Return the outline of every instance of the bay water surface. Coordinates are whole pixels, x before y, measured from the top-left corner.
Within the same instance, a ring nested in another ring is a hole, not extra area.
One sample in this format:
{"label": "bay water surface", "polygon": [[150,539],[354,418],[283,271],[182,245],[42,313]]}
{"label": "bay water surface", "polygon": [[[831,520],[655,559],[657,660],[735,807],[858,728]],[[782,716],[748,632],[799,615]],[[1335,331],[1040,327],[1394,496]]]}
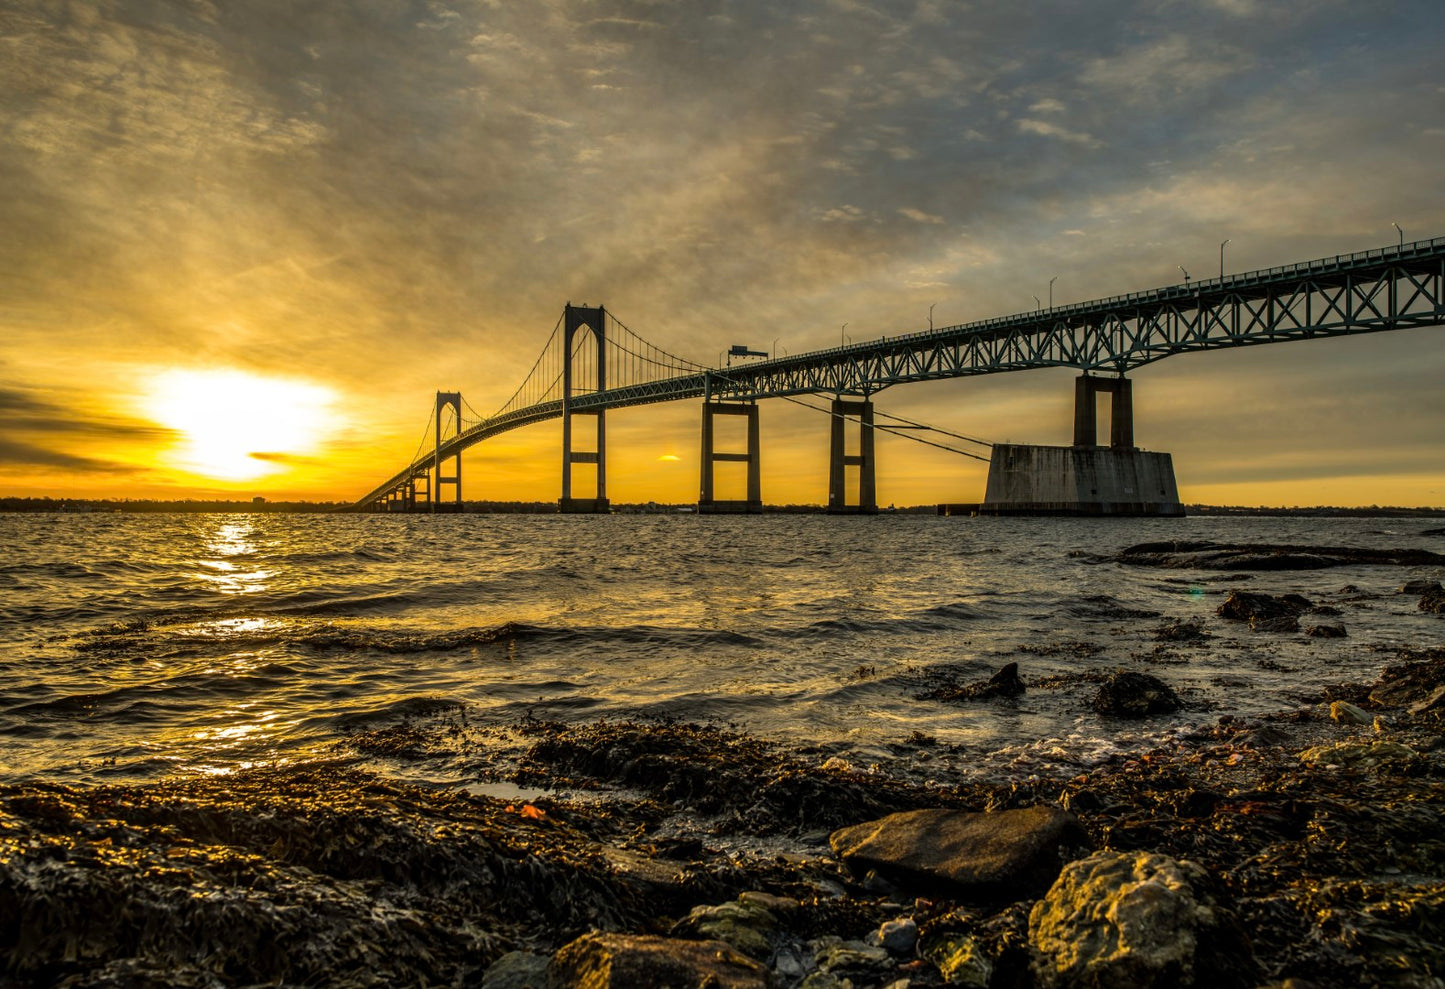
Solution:
{"label": "bay water surface", "polygon": [[[360,759],[346,744],[354,734],[444,716],[500,731],[524,718],[576,721],[670,718],[720,723],[793,747],[812,746],[863,767],[922,735],[954,747],[977,772],[1067,772],[1235,713],[1247,717],[1308,705],[1325,684],[1374,678],[1400,647],[1445,646],[1445,622],[1395,590],[1409,578],[1440,579],[1438,569],[1370,566],[1241,575],[1124,566],[1109,557],[1133,543],[1170,539],[1327,546],[1445,548],[1428,520],[1209,517],[1178,520],[970,519],[901,515],[846,517],[176,514],[0,514],[0,780],[138,780],[316,759]],[[1297,594],[1340,609],[1345,639],[1256,632],[1214,614],[1230,587]],[[1136,724],[1100,717],[1089,706],[1100,676],[1119,668],[1154,672],[1181,692],[1187,707],[1175,715]],[[937,685],[981,680],[1014,661],[1031,689],[1018,701],[962,702],[926,698]],[[1182,643],[1160,633],[1170,621],[1200,620],[1211,639]],[[439,783],[468,785],[468,763],[439,761],[423,770]],[[371,758],[372,769],[415,775],[419,770]]]}

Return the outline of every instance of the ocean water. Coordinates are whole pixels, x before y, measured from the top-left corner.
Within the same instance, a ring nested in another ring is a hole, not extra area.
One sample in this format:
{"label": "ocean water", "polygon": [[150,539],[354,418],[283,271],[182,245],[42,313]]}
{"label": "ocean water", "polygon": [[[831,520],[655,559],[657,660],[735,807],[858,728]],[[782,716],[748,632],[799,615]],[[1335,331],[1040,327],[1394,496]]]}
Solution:
{"label": "ocean water", "polygon": [[[1229,518],[1163,520],[634,516],[127,515],[12,514],[0,520],[0,780],[141,780],[311,759],[358,759],[346,742],[355,732],[449,717],[499,734],[526,717],[568,721],[671,718],[720,723],[790,746],[818,747],[861,766],[884,760],[915,731],[957,747],[977,772],[1065,772],[1216,720],[1223,713],[1251,716],[1305,705],[1326,683],[1373,678],[1399,647],[1445,646],[1445,623],[1394,590],[1410,577],[1441,578],[1439,568],[1363,566],[1245,576],[1124,566],[1109,558],[1127,545],[1159,539],[1445,549],[1425,520]],[[1344,640],[1256,632],[1214,614],[1230,587],[1303,595],[1343,611]],[[1101,718],[1089,708],[1100,675],[1119,668],[1154,672],[1182,692],[1185,710],[1135,725]],[[938,683],[980,680],[1013,661],[1031,688],[1019,701],[972,703],[923,698]],[[370,768],[464,786],[475,763],[439,761],[422,770],[372,758]],[[1165,622],[1194,619],[1213,636],[1201,645],[1159,640]]]}

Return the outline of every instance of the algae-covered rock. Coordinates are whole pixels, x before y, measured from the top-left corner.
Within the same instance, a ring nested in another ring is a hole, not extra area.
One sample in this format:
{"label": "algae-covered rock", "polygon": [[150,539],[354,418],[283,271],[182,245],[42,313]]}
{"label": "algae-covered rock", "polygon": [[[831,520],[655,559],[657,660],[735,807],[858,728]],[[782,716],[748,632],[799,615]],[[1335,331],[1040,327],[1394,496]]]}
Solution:
{"label": "algae-covered rock", "polygon": [[1312,747],[1300,752],[1300,761],[1319,766],[1332,765],[1355,769],[1369,769],[1385,766],[1407,766],[1419,759],[1419,755],[1412,749],[1400,743],[1387,740],[1346,742]]}
{"label": "algae-covered rock", "polygon": [[1294,618],[1313,607],[1313,603],[1297,594],[1279,596],[1263,593],[1234,590],[1217,609],[1217,614],[1226,618],[1256,623],[1277,618]]}
{"label": "algae-covered rock", "polygon": [[1022,895],[1031,890],[1044,890],[1059,872],[1061,847],[1083,840],[1082,832],[1072,814],[1055,807],[1041,805],[997,812],[972,813],[942,809],[913,810],[841,829],[829,836],[833,851],[851,868],[861,872],[870,869],[906,887],[943,888],[962,895],[987,898]]}
{"label": "algae-covered rock", "polygon": [[1214,955],[1214,933],[1221,925],[1221,913],[1202,891],[1207,876],[1202,867],[1153,852],[1101,852],[1067,865],[1044,899],[1034,906],[1029,919],[1030,948],[1035,979],[1045,989],[1094,989],[1101,986],[1154,987],[1218,984],[1219,972],[1209,972],[1209,981],[1197,979],[1196,960]]}
{"label": "algae-covered rock", "polygon": [[820,970],[826,973],[842,970],[889,968],[893,963],[888,951],[881,947],[854,940],[845,941],[834,938],[822,939],[815,953],[815,960]]}
{"label": "algae-covered rock", "polygon": [[1101,685],[1093,701],[1094,710],[1101,714],[1119,717],[1139,718],[1176,711],[1182,703],[1179,697],[1168,685],[1158,678],[1149,674],[1129,671],[1116,674]]}
{"label": "algae-covered rock", "polygon": [[708,987],[712,989],[766,989],[768,970],[719,941],[697,941],[593,932],[572,941],[557,952],[547,971],[549,989],[571,989],[584,986],[588,989],[635,989],[642,986],[673,987]]}
{"label": "algae-covered rock", "polygon": [[974,937],[960,934],[945,937],[931,946],[928,957],[938,967],[947,984],[977,989],[987,989],[993,974],[993,965]]}
{"label": "algae-covered rock", "polygon": [[481,989],[544,989],[547,985],[546,971],[550,961],[549,956],[523,951],[513,951],[503,955],[482,974]]}
{"label": "algae-covered rock", "polygon": [[906,955],[912,952],[918,940],[918,925],[912,917],[904,917],[885,922],[870,936],[869,943],[878,945],[895,955]]}
{"label": "algae-covered rock", "polygon": [[772,947],[768,934],[777,928],[777,917],[756,899],[741,900],[710,906],[705,905],[693,908],[689,915],[673,927],[672,934],[682,936],[692,936],[725,942],[747,955],[761,959],[765,958],[771,953]]}

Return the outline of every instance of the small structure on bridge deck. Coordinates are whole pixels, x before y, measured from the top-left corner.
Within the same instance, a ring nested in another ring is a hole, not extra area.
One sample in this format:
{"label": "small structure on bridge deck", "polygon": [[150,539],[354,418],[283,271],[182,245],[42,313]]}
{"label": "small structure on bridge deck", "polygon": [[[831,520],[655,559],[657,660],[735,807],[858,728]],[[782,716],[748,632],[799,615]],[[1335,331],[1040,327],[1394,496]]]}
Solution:
{"label": "small structure on bridge deck", "polygon": [[[1183,516],[1170,454],[1142,451],[1133,445],[1132,382],[1122,377],[1104,378],[1084,375],[1076,379],[1075,437],[1072,448],[1013,444],[994,444],[984,503],[966,507],[984,515]],[[1096,398],[1101,391],[1111,394],[1111,434],[1109,447],[1097,446]],[[940,506],[949,515],[966,506]]]}

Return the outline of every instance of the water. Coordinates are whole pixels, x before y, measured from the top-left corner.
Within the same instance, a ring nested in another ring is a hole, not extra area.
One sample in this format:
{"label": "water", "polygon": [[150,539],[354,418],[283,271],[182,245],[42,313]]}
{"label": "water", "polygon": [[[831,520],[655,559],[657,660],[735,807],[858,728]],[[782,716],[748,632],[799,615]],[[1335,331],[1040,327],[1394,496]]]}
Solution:
{"label": "water", "polygon": [[[1420,520],[1226,518],[1121,522],[1111,520],[652,516],[15,515],[0,518],[0,779],[144,779],[308,759],[354,757],[344,742],[352,732],[464,713],[469,726],[508,726],[529,715],[568,721],[670,717],[721,722],[790,745],[808,743],[865,766],[916,731],[962,747],[978,772],[1063,771],[1233,713],[1251,715],[1299,706],[1323,684],[1374,677],[1396,647],[1445,645],[1445,621],[1417,612],[1414,598],[1392,593],[1403,580],[1439,571],[1363,566],[1222,580],[1219,574],[1126,567],[1100,559],[1138,541],[1167,539],[1442,549]],[[1307,596],[1343,609],[1346,640],[1254,633],[1213,613],[1231,586]],[[1187,710],[1127,730],[1090,712],[1093,685],[1080,673],[1120,668],[1153,671],[1182,691]],[[1029,683],[1055,676],[1017,702],[963,703],[918,699],[941,678],[980,680],[1012,660]],[[1198,618],[1215,637],[1204,646],[1157,642],[1156,631],[1166,620]],[[463,764],[442,761],[426,769],[444,783],[469,783]],[[419,770],[379,761],[371,768],[412,775]]]}

